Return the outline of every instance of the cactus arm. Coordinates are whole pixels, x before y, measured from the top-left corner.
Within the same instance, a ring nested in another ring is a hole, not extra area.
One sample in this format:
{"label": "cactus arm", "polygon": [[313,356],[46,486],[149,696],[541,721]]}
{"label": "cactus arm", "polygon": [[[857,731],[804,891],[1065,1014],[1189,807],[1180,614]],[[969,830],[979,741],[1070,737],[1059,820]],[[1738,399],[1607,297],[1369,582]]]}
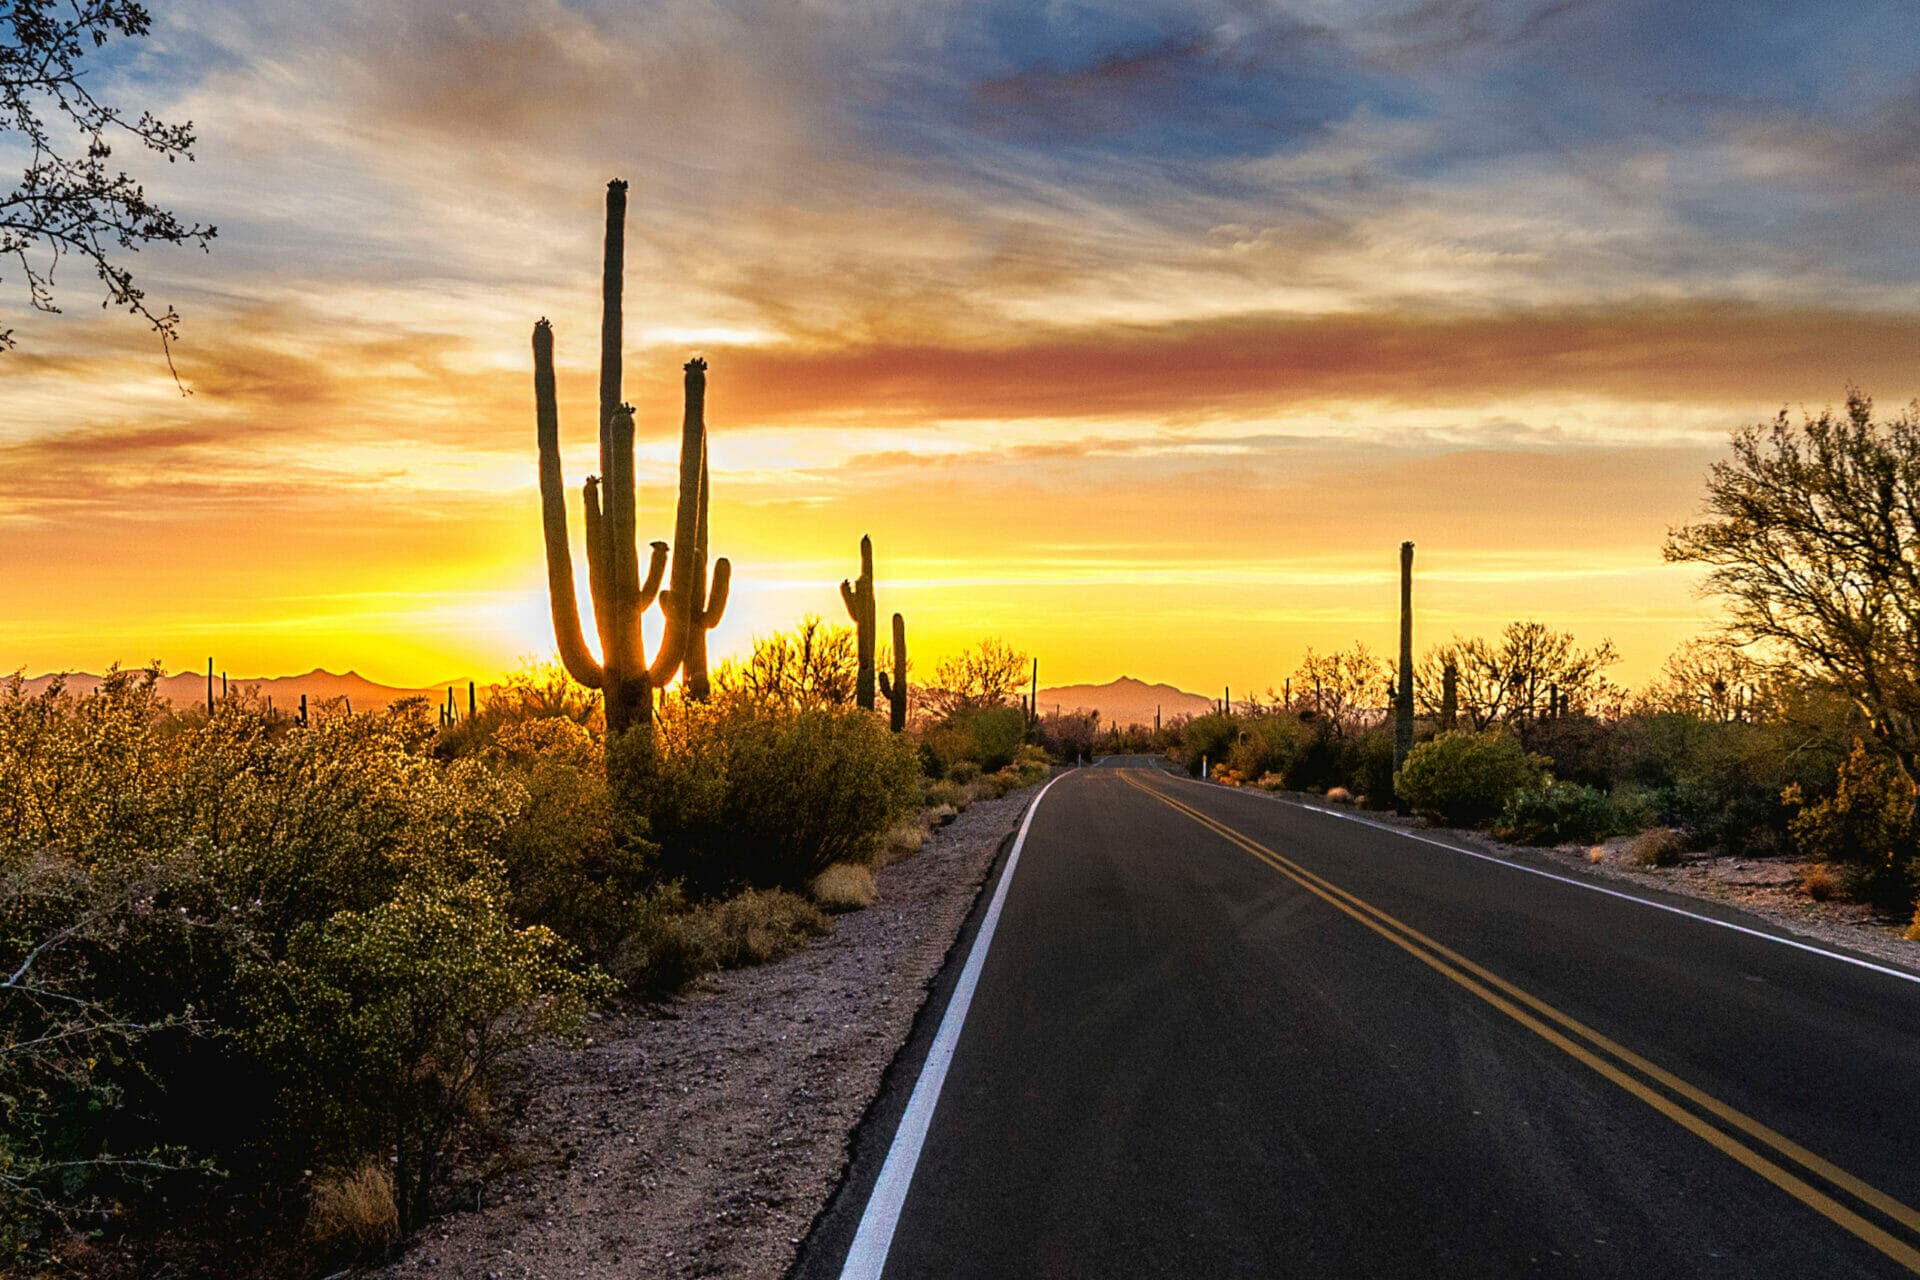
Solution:
{"label": "cactus arm", "polygon": [[851,619],[857,623],[860,619],[860,612],[856,592],[850,583],[844,579],[840,585],[840,591],[843,601]]}
{"label": "cactus arm", "polygon": [[557,646],[563,664],[574,679],[588,688],[600,688],[604,674],[587,648],[579,616],[574,586],[565,507],[565,487],[558,441],[558,416],[553,363],[553,343],[551,325],[544,318],[534,326],[532,342],[534,357],[539,482],[550,601]]}
{"label": "cactus arm", "polygon": [[702,615],[703,628],[710,630],[717,626],[723,617],[729,596],[731,569],[729,560],[723,556],[714,563],[712,575],[712,583]]}
{"label": "cactus arm", "polygon": [[880,692],[890,703],[895,699],[894,687],[888,673],[883,670],[877,673],[877,679]]}
{"label": "cactus arm", "polygon": [[659,595],[669,556],[669,545],[663,541],[655,541],[651,544],[652,554],[648,575],[640,590],[638,609],[643,612],[652,605]]}
{"label": "cactus arm", "polygon": [[628,183],[618,179],[608,182],[606,198],[606,218],[603,254],[603,304],[598,413],[602,473],[611,485],[615,478],[612,460],[615,452],[611,429],[613,417],[621,402],[623,315],[624,224]]}
{"label": "cactus arm", "polygon": [[608,574],[606,561],[607,533],[599,495],[600,484],[597,477],[588,477],[582,487],[586,548],[589,571],[589,585],[596,629],[603,657],[613,651],[609,631],[613,610],[610,600]]}

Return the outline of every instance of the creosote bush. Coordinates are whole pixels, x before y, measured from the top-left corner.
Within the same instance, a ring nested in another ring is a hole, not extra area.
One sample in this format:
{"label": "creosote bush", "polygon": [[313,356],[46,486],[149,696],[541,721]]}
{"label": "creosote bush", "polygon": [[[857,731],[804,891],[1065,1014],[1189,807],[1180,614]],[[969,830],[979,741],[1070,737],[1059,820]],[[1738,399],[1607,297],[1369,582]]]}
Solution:
{"label": "creosote bush", "polygon": [[1790,828],[1795,843],[1806,858],[1835,867],[1850,893],[1903,912],[1920,892],[1920,830],[1916,830],[1916,785],[1896,759],[1871,752],[1863,739],[1855,739],[1852,751],[1839,768],[1833,795],[1807,804],[1798,788],[1790,788],[1783,798],[1788,805],[1798,809]]}
{"label": "creosote bush", "polygon": [[1590,843],[1622,831],[1621,816],[1607,793],[1595,787],[1555,780],[1543,786],[1516,791],[1509,796],[1493,829],[1500,838],[1528,844],[1548,845],[1572,842]]}
{"label": "creosote bush", "polygon": [[1476,825],[1498,816],[1516,792],[1542,785],[1546,777],[1546,758],[1528,754],[1515,735],[1495,730],[1482,732],[1463,731],[1448,733],[1415,747],[1393,781],[1398,798],[1417,812],[1451,825]]}

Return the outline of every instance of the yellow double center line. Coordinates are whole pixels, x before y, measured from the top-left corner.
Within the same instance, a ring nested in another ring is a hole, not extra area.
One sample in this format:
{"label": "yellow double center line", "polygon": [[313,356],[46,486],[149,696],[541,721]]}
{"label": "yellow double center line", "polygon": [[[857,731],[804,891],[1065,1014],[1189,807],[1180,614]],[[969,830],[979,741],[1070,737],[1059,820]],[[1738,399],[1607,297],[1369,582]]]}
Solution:
{"label": "yellow double center line", "polygon": [[1136,789],[1164,803],[1285,876],[1587,1066],[1677,1124],[1920,1276],[1920,1251],[1812,1183],[1653,1087],[1650,1081],[1897,1224],[1920,1236],[1920,1212],[1883,1192],[1386,913],[1242,833],[1136,777],[1131,770],[1118,775]]}

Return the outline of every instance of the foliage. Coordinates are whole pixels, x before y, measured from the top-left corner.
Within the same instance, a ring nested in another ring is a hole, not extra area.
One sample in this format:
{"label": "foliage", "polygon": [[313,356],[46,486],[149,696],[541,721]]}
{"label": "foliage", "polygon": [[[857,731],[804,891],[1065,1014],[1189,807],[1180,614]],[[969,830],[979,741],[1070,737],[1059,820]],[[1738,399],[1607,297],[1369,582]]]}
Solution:
{"label": "foliage", "polygon": [[1318,656],[1309,647],[1292,679],[1294,705],[1331,726],[1335,736],[1342,738],[1382,719],[1392,675],[1388,664],[1360,643],[1347,650]]}
{"label": "foliage", "polygon": [[1593,708],[1613,692],[1604,679],[1605,669],[1618,661],[1618,654],[1608,639],[1591,649],[1580,649],[1572,635],[1531,620],[1510,622],[1496,641],[1457,637],[1426,652],[1418,666],[1415,682],[1416,699],[1424,715],[1440,715],[1446,667],[1451,663],[1457,672],[1457,712],[1472,730],[1550,714],[1552,696],[1561,695],[1572,709]]}
{"label": "foliage", "polygon": [[1548,845],[1570,842],[1593,842],[1617,833],[1622,829],[1622,816],[1605,790],[1573,782],[1558,780],[1514,792],[1508,797],[1493,831],[1501,838],[1527,844]]}
{"label": "foliage", "polygon": [[1843,416],[1827,410],[1796,425],[1782,412],[1771,424],[1747,426],[1733,433],[1731,458],[1713,464],[1707,481],[1706,520],[1671,531],[1664,552],[1670,561],[1708,565],[1706,587],[1726,600],[1726,635],[1740,645],[1757,646],[1783,663],[1827,682],[1863,709],[1873,731],[1912,776],[1920,766],[1920,405],[1891,418],[1874,419],[1871,399],[1850,388]]}
{"label": "foliage", "polygon": [[809,615],[793,630],[755,639],[751,654],[745,661],[724,663],[715,676],[716,687],[755,706],[791,711],[844,705],[853,701],[858,670],[854,629],[828,626],[817,616]]}
{"label": "foliage", "polygon": [[937,720],[946,720],[962,711],[1004,706],[1015,702],[1028,680],[1029,657],[1000,640],[989,637],[976,647],[940,661],[936,666],[934,678],[923,692],[924,707]]}
{"label": "foliage", "polygon": [[1397,798],[1415,810],[1452,825],[1474,825],[1499,815],[1515,792],[1543,785],[1548,761],[1527,752],[1515,735],[1497,730],[1448,732],[1415,747],[1393,780]]}
{"label": "foliage", "polygon": [[869,712],[842,706],[782,711],[724,693],[707,704],[670,700],[657,718],[654,736],[622,743],[622,752],[610,762],[616,790],[631,794],[661,850],[658,873],[662,880],[682,879],[697,898],[740,886],[800,888],[833,862],[870,862],[884,833],[916,806],[919,766],[912,744]]}
{"label": "foliage", "polygon": [[1773,708],[1767,670],[1756,658],[1722,639],[1698,638],[1687,641],[1668,656],[1659,675],[1636,697],[1636,709],[1647,714],[1669,713],[1691,715],[1710,721],[1724,722],[1738,719],[1765,717]]}
{"label": "foliage", "polygon": [[[171,309],[155,314],[129,269],[116,260],[115,249],[130,253],[152,243],[191,244],[206,249],[217,233],[214,227],[185,223],[149,199],[140,183],[109,166],[116,140],[129,139],[173,162],[193,159],[193,124],[168,124],[143,111],[137,118],[98,100],[84,82],[86,57],[118,39],[137,39],[151,32],[151,15],[137,0],[95,0],[64,5],[52,0],[12,0],[0,9],[0,136],[19,135],[12,151],[27,158],[20,184],[0,199],[0,258],[18,262],[32,308],[55,313],[54,278],[61,260],[71,254],[83,260],[105,286],[105,305],[117,306],[145,320],[159,336],[169,364],[179,318]],[[15,345],[11,330],[0,329],[0,351]],[[86,144],[77,155],[67,150],[75,139]]]}
{"label": "foliage", "polygon": [[1241,722],[1242,726],[1226,753],[1225,760],[1230,768],[1244,778],[1256,779],[1274,773],[1292,784],[1300,778],[1300,768],[1313,746],[1314,731],[1295,715],[1279,713],[1258,716]]}
{"label": "foliage", "polygon": [[1856,738],[1852,751],[1839,766],[1832,795],[1808,804],[1798,786],[1789,787],[1783,799],[1798,810],[1790,823],[1793,840],[1806,857],[1838,867],[1851,894],[1904,910],[1920,891],[1920,829],[1916,828],[1916,784],[1898,760],[1870,751],[1864,741]]}
{"label": "foliage", "polygon": [[1208,767],[1225,762],[1239,731],[1238,722],[1223,714],[1216,712],[1190,718],[1182,723],[1178,745],[1174,749],[1174,758],[1193,775],[1200,776],[1203,763]]}
{"label": "foliage", "polygon": [[1672,828],[1657,827],[1639,832],[1627,849],[1627,860],[1638,868],[1676,866],[1685,854],[1686,843],[1680,832]]}
{"label": "foliage", "polygon": [[729,898],[689,906],[676,886],[667,886],[646,897],[636,915],[636,927],[624,941],[613,972],[634,991],[659,995],[680,990],[699,976],[722,968],[767,963],[804,946],[809,939],[830,931],[831,922],[816,905],[797,893],[780,890],[749,890]]}

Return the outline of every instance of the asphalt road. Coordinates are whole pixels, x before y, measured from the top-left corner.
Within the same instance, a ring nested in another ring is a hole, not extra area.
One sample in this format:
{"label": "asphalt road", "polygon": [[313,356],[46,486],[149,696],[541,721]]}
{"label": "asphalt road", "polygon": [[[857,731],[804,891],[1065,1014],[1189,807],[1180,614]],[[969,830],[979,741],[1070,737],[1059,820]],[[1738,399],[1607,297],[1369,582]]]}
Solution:
{"label": "asphalt road", "polygon": [[[1920,982],[1261,796],[1106,763],[1058,778],[1036,805],[995,902],[985,902],[860,1141],[848,1180],[804,1248],[797,1277],[919,1277],[1831,1277],[1920,1275],[1920,1128]],[[1769,934],[1760,921],[1686,899],[1652,899]]]}

